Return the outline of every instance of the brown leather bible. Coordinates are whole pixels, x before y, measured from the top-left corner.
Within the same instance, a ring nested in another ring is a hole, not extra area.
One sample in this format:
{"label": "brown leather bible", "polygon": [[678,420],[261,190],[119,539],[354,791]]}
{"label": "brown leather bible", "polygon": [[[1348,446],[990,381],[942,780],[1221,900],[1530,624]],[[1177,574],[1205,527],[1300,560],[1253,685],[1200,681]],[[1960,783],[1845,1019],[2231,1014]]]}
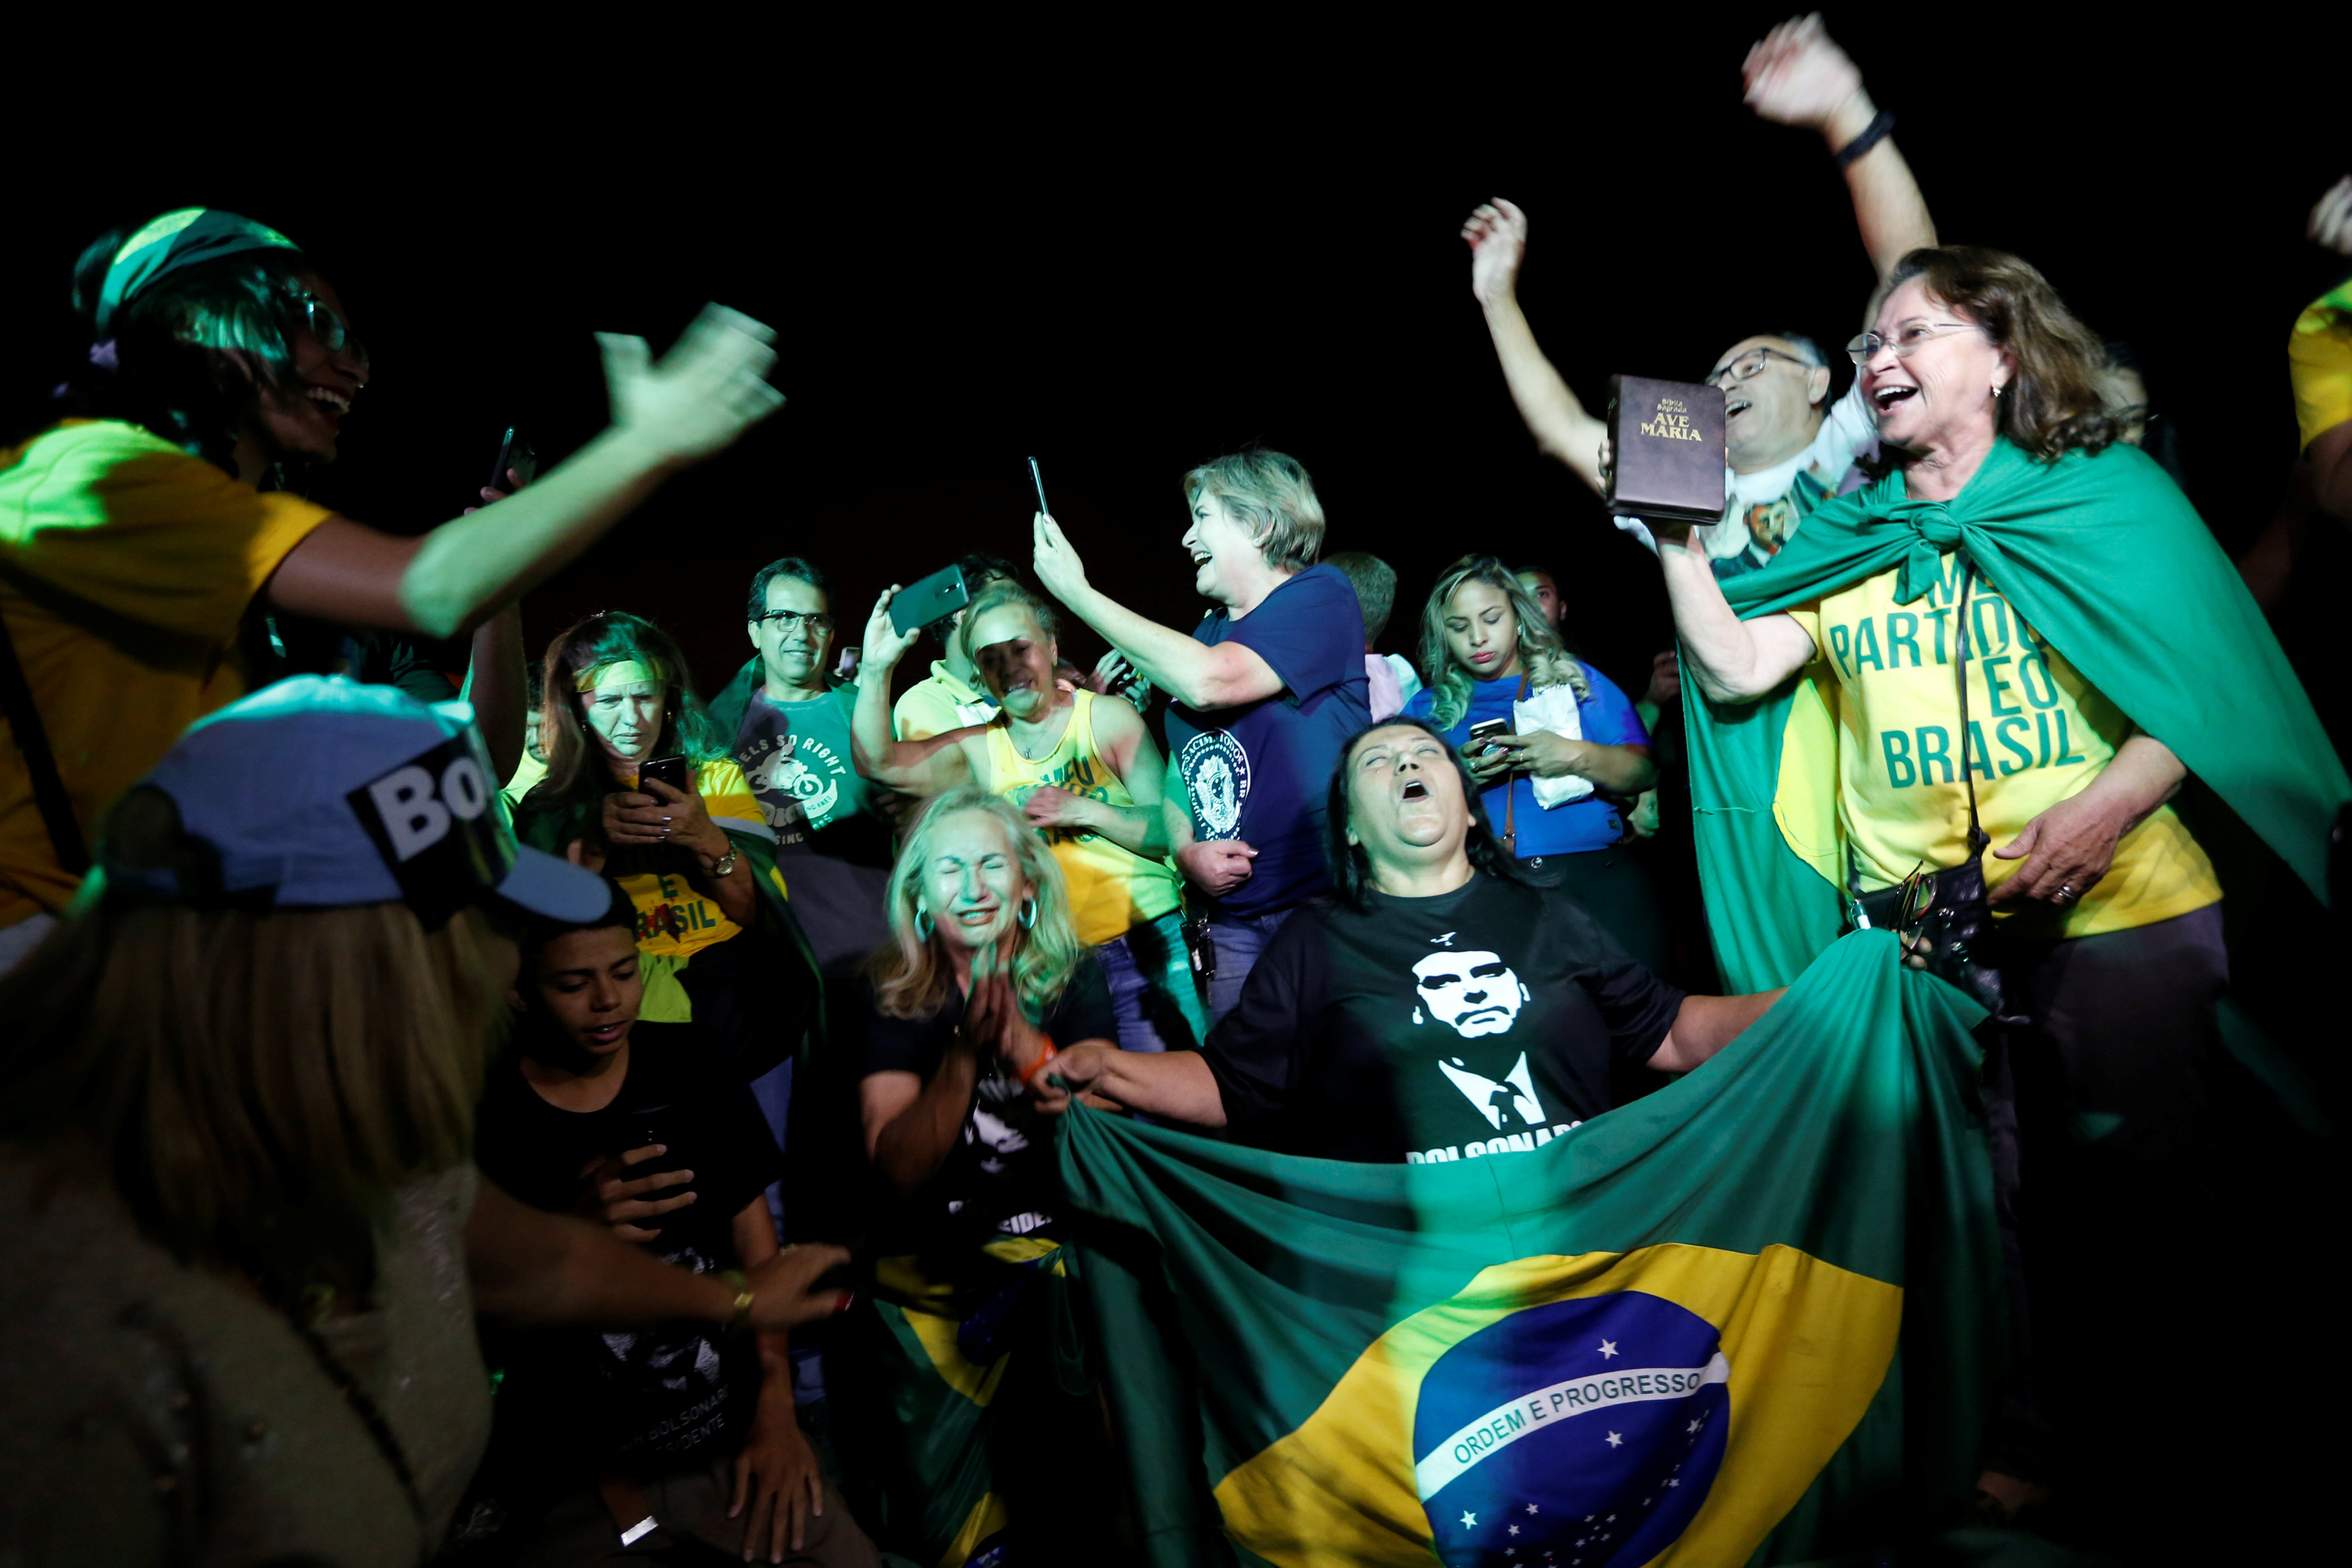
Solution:
{"label": "brown leather bible", "polygon": [[1607,423],[1613,455],[1605,498],[1612,512],[1654,521],[1703,525],[1719,521],[1725,509],[1725,396],[1720,387],[1628,376],[1612,376]]}

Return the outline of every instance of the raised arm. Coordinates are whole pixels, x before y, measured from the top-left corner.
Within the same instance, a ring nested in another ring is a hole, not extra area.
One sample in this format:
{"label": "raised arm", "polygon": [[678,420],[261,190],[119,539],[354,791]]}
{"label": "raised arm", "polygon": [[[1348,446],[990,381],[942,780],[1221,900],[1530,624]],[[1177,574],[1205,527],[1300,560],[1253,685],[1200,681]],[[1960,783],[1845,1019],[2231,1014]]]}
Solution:
{"label": "raised arm", "polygon": [[[1746,101],[1762,119],[1818,131],[1833,155],[1846,149],[1868,131],[1878,112],[1853,60],[1829,37],[1818,12],[1778,26],[1750,50],[1743,68]],[[1890,135],[1885,135],[1844,170],[1864,248],[1882,282],[1905,254],[1937,244],[1934,225],[1916,181]]]}
{"label": "raised arm", "polygon": [[772,330],[739,313],[709,307],[657,366],[643,339],[600,334],[614,420],[610,428],[525,491],[413,538],[382,533],[340,516],[326,520],[288,555],[266,591],[277,608],[345,624],[405,630],[442,638],[473,627],[585,550],[672,474],[717,455],[783,402],[764,378],[774,360]]}
{"label": "raised arm", "polygon": [[1033,523],[1034,565],[1041,585],[1128,658],[1145,679],[1196,710],[1224,708],[1272,697],[1283,690],[1281,679],[1260,654],[1237,643],[1202,644],[1188,634],[1158,624],[1108,598],[1087,581],[1083,563],[1053,517],[1040,512]]}
{"label": "raised arm", "polygon": [[917,740],[896,740],[892,735],[889,689],[896,667],[921,633],[919,627],[902,634],[893,625],[887,607],[900,587],[895,584],[882,593],[868,619],[856,678],[856,699],[852,720],[852,756],[859,774],[897,789],[920,796],[936,795],[971,779],[971,766],[960,743],[982,733],[985,727],[965,727]]}
{"label": "raised arm", "polygon": [[1542,351],[1516,298],[1516,281],[1527,246],[1528,222],[1522,210],[1498,197],[1475,210],[1461,231],[1473,254],[1472,287],[1485,317],[1510,394],[1540,450],[1570,468],[1598,493],[1603,489],[1601,455],[1604,423],[1588,412]]}
{"label": "raised arm", "polygon": [[1698,685],[1712,700],[1748,703],[1767,695],[1813,659],[1812,639],[1792,617],[1780,613],[1742,622],[1729,605],[1704,552],[1687,548],[1687,531],[1668,530],[1659,540],[1659,554],[1675,622],[1685,660]]}

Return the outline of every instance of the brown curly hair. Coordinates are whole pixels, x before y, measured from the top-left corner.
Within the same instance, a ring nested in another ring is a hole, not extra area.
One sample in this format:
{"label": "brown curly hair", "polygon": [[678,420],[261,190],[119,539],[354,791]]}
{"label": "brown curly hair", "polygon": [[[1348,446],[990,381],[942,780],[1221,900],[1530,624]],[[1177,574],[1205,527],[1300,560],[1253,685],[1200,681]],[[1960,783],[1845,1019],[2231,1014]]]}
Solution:
{"label": "brown curly hair", "polygon": [[1885,282],[1880,298],[1916,277],[1933,297],[1983,328],[1992,342],[2011,351],[2017,371],[1995,415],[2001,434],[2036,460],[2051,463],[2073,449],[2095,455],[2117,440],[2120,433],[2105,410],[2098,380],[2109,359],[2101,340],[2077,319],[2038,269],[2019,256],[1990,247],[1958,246],[1913,250],[1902,257]]}

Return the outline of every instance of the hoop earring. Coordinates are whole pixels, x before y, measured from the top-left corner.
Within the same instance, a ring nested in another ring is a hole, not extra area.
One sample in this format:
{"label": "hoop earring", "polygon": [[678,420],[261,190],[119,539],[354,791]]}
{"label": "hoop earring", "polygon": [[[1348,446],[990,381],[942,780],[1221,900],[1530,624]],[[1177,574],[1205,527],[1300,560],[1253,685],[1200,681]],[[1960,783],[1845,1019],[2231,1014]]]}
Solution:
{"label": "hoop earring", "polygon": [[919,941],[927,943],[931,939],[935,929],[935,923],[927,910],[919,904],[913,915],[913,926]]}
{"label": "hoop earring", "polygon": [[1037,900],[1033,896],[1024,902],[1019,915],[1019,922],[1024,930],[1034,929],[1037,915]]}

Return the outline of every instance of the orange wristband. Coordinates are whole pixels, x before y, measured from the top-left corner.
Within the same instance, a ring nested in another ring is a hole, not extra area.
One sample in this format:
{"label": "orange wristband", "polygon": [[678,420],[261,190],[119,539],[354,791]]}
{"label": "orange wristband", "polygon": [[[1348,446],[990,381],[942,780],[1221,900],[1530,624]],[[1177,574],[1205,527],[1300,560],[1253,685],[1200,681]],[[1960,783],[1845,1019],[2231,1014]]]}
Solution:
{"label": "orange wristband", "polygon": [[1041,1035],[1045,1044],[1045,1049],[1038,1061],[1028,1070],[1020,1075],[1020,1082],[1025,1086],[1032,1086],[1035,1078],[1059,1053],[1050,1037]]}

